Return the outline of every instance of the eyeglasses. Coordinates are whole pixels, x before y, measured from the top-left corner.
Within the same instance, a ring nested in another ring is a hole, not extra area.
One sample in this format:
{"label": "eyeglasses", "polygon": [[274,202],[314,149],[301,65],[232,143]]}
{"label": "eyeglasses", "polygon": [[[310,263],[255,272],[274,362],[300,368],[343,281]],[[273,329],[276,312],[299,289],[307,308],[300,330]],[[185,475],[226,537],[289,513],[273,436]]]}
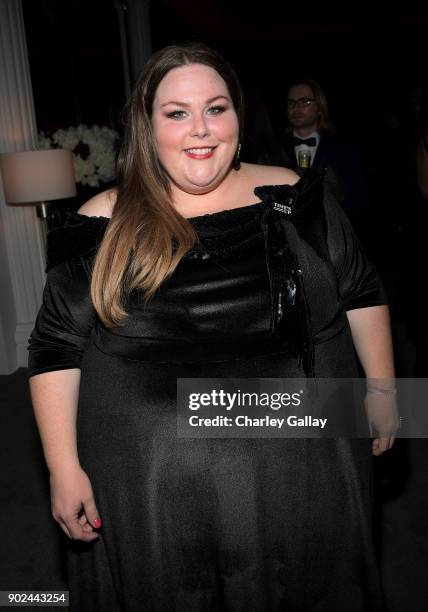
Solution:
{"label": "eyeglasses", "polygon": [[310,106],[315,102],[315,98],[303,97],[295,100],[293,99],[288,99],[287,102],[288,109],[293,109],[297,106],[299,108],[305,108]]}

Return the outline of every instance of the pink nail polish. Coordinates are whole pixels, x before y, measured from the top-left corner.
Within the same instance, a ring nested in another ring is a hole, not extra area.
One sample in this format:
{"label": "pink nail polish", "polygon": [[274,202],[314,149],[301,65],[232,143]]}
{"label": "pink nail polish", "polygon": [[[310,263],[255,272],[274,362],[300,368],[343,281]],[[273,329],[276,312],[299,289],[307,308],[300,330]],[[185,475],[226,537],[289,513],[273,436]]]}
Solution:
{"label": "pink nail polish", "polygon": [[93,521],[94,527],[98,528],[101,527],[102,521],[101,523],[101,519],[97,518],[96,517]]}

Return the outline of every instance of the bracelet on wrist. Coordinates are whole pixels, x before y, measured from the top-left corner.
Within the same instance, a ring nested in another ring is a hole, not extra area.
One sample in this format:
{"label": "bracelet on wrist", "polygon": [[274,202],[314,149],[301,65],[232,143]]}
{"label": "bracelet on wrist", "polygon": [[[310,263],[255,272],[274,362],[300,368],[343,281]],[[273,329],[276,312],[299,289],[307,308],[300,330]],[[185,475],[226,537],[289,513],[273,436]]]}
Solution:
{"label": "bracelet on wrist", "polygon": [[396,395],[397,393],[397,389],[395,388],[389,388],[391,389],[379,387],[371,385],[367,385],[367,393],[377,394],[384,395]]}

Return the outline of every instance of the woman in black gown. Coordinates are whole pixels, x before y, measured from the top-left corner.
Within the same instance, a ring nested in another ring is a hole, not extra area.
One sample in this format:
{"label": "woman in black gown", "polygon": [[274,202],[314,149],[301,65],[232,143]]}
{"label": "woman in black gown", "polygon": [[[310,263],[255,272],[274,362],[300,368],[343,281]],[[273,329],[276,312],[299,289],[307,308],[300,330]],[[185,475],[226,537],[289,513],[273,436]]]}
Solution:
{"label": "woman in black gown", "polygon": [[52,513],[66,535],[71,611],[196,611],[265,612],[277,610],[315,612],[384,610],[371,533],[371,453],[379,454],[393,445],[393,437],[350,439],[186,439],[176,435],[176,386],[178,378],[358,377],[356,350],[367,377],[381,379],[388,398],[393,371],[388,312],[380,278],[361,250],[348,221],[326,188],[323,177],[309,173],[301,178],[284,168],[239,163],[239,142],[242,137],[242,101],[238,82],[231,67],[213,51],[198,43],[162,49],[150,59],[129,103],[126,131],[118,165],[118,188],[96,196],[49,234],[47,276],[42,305],[29,343],[29,372],[32,400],[50,474]]}

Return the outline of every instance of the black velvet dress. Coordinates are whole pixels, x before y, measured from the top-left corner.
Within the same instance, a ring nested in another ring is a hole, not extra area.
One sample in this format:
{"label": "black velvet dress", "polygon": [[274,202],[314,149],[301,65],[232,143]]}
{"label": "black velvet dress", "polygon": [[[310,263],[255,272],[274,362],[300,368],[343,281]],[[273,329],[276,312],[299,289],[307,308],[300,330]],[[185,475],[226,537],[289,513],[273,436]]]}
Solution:
{"label": "black velvet dress", "polygon": [[65,225],[49,233],[48,276],[42,305],[30,341],[29,375],[69,368],[82,368],[77,423],[79,461],[91,480],[102,523],[99,539],[89,543],[67,540],[71,611],[181,612],[266,612],[283,610],[289,612],[364,612],[385,610],[372,539],[372,459],[369,439],[182,439],[176,435],[176,382],[178,377],[357,377],[358,371],[346,310],[387,303],[376,269],[366,259],[344,214],[327,192],[321,178],[308,174],[294,186],[264,186],[254,190],[262,202],[189,219],[202,241],[187,254],[147,308],[138,291],[127,297],[128,321],[119,331],[107,331],[94,313],[89,294],[89,277],[92,261],[109,219],[69,213]]}

